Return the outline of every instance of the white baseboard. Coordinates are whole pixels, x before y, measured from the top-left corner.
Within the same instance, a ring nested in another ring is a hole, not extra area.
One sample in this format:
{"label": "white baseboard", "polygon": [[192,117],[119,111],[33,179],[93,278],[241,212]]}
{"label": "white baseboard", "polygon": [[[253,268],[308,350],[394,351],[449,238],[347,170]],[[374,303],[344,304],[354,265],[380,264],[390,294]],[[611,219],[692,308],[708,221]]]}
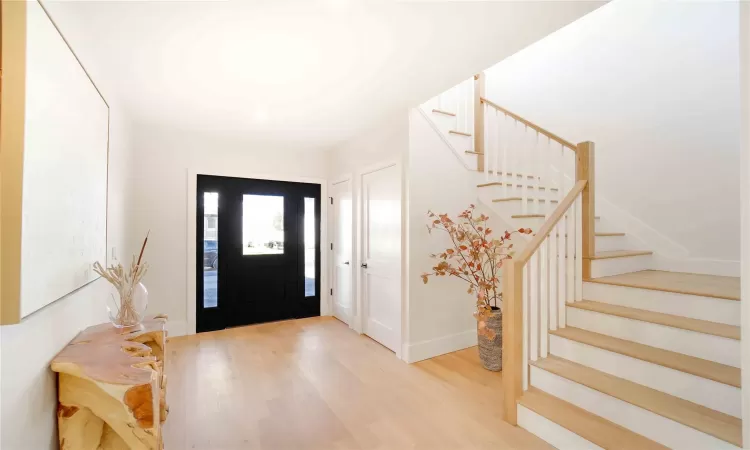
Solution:
{"label": "white baseboard", "polygon": [[438,338],[405,345],[404,360],[409,363],[413,363],[444,354],[453,352],[477,345],[477,329],[473,329],[462,332]]}
{"label": "white baseboard", "polygon": [[168,337],[174,337],[183,336],[188,334],[187,329],[187,321],[173,320],[167,320],[167,329]]}

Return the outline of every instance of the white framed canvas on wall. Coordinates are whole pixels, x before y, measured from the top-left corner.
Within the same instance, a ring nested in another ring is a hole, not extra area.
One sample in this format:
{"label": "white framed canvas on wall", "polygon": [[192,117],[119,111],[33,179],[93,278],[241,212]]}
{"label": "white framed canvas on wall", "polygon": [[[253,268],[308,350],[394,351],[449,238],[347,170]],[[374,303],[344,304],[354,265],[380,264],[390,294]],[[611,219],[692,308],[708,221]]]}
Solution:
{"label": "white framed canvas on wall", "polygon": [[39,1],[2,2],[2,85],[0,89],[0,243],[0,324],[12,324],[97,279],[91,267],[94,261],[106,261],[107,186],[109,124],[109,106]]}

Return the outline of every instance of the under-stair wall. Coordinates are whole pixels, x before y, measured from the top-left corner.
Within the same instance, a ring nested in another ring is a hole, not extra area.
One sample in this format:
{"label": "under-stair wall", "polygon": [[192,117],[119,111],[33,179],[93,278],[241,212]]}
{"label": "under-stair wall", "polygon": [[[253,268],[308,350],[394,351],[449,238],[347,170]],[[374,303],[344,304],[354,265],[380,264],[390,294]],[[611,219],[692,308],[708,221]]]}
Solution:
{"label": "under-stair wall", "polygon": [[[439,249],[450,247],[450,242],[440,234],[427,234],[427,211],[457,215],[471,204],[478,204],[478,211],[491,216],[490,223],[493,229],[505,229],[509,226],[478,201],[476,185],[483,179],[481,174],[469,170],[425,116],[416,108],[411,111],[409,123],[408,190],[409,213],[408,224],[409,248],[408,265],[409,301],[409,339],[405,353],[407,361],[413,362],[476,345],[476,322],[472,315],[476,300],[466,293],[464,285],[452,279],[436,279],[425,285],[420,281],[420,275],[435,265],[435,260],[428,257]],[[519,247],[523,247],[522,242],[516,242]]]}

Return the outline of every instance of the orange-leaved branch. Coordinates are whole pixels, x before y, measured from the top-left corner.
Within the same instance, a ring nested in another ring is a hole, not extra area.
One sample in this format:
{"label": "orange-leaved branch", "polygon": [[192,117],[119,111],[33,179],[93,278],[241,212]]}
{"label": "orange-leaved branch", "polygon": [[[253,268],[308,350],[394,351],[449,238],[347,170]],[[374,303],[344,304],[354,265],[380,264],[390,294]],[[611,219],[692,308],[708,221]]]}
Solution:
{"label": "orange-leaved branch", "polygon": [[478,332],[490,339],[494,338],[495,332],[485,326],[493,310],[501,308],[502,294],[500,283],[500,273],[504,261],[512,258],[513,244],[509,242],[515,233],[532,234],[532,229],[522,228],[515,231],[506,231],[498,236],[487,226],[488,216],[481,214],[477,216],[475,212],[475,205],[471,204],[469,208],[460,213],[455,222],[446,214],[436,214],[431,211],[428,212],[429,222],[427,226],[429,232],[436,230],[447,233],[452,246],[430,256],[438,261],[431,271],[421,275],[423,281],[426,285],[431,277],[453,276],[462,280],[468,285],[468,293],[476,296],[477,309],[474,315],[478,322]]}

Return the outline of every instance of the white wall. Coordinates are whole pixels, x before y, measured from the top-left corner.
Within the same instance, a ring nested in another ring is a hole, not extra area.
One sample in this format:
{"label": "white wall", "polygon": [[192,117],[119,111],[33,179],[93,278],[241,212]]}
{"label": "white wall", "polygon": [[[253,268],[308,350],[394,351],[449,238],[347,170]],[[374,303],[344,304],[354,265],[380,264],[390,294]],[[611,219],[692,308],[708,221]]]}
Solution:
{"label": "white wall", "polygon": [[[475,309],[475,298],[467,293],[467,286],[463,281],[453,278],[432,278],[427,285],[423,284],[420,275],[431,270],[436,261],[428,256],[451,246],[449,239],[438,233],[427,234],[427,210],[437,213],[447,213],[454,217],[473,203],[477,205],[477,212],[493,216],[491,211],[484,209],[479,202],[477,194],[477,174],[468,170],[464,166],[420,112],[416,108],[410,111],[408,171],[408,340],[405,360],[413,362],[476,345],[476,322],[472,315]],[[491,217],[489,224],[495,229],[502,224]]]}
{"label": "white wall", "polygon": [[[409,140],[409,123],[408,112],[404,110],[395,112],[378,121],[369,129],[364,131],[354,138],[331,149],[327,155],[329,178],[329,184],[350,178],[352,189],[352,229],[353,305],[353,319],[349,326],[358,331],[363,331],[360,312],[361,296],[360,288],[362,271],[358,269],[362,260],[360,242],[361,231],[356,222],[361,219],[361,173],[383,163],[398,162],[402,163],[402,174],[405,170],[403,163],[408,150]],[[404,235],[402,241],[402,299],[405,295],[403,288],[404,267],[403,260],[406,248]],[[402,176],[402,224],[405,218],[406,198]]]}
{"label": "white wall", "polygon": [[[59,448],[56,432],[57,424],[56,418],[57,402],[56,378],[48,367],[51,360],[80,330],[91,325],[108,321],[104,299],[109,291],[109,285],[104,280],[99,280],[24,318],[20,324],[0,326],[0,447],[4,450],[38,450]],[[111,103],[110,153],[108,188],[108,247],[120,250],[130,245],[127,230],[126,211],[129,207],[130,133],[127,118]]]}
{"label": "white wall", "polygon": [[238,173],[271,178],[301,177],[326,179],[327,171],[325,153],[313,151],[297,151],[276,147],[266,143],[232,140],[197,132],[173,130],[153,125],[137,125],[135,130],[134,199],[132,214],[134,234],[141,239],[150,230],[149,241],[145,256],[151,266],[144,282],[149,292],[149,311],[169,315],[168,327],[171,335],[187,334],[188,307],[187,294],[187,220],[195,221],[187,213],[187,182],[188,170],[207,174]]}
{"label": "white wall", "polygon": [[404,110],[389,115],[382,120],[376,122],[369,129],[364,131],[354,138],[337,146],[328,152],[328,164],[331,181],[335,181],[345,175],[349,175],[378,163],[393,160],[399,160],[406,151],[408,144],[408,112]]}
{"label": "white wall", "polygon": [[738,272],[740,228],[739,201],[739,148],[738,7],[736,2],[633,1],[615,0],[487,70],[487,96],[493,101],[574,142],[589,140],[596,142],[597,193],[631,215],[654,250],[667,252],[671,256],[689,259]]}

